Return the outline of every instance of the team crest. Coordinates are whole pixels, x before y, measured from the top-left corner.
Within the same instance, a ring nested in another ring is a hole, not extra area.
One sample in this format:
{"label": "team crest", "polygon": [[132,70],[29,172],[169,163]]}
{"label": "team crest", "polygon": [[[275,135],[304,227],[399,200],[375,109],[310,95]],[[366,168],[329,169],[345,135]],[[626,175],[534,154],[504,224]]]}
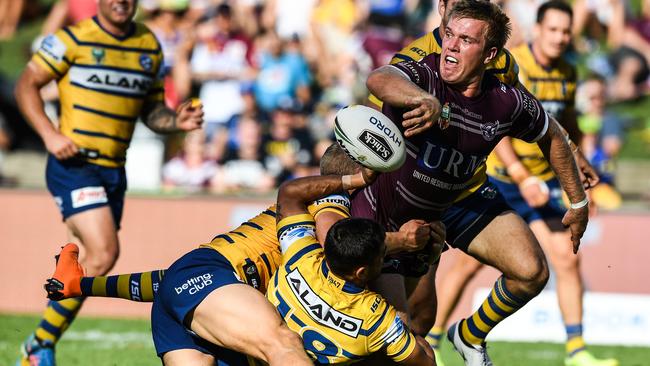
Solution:
{"label": "team crest", "polygon": [[150,56],[144,54],[140,56],[139,61],[139,62],[141,66],[144,70],[149,71],[153,68],[153,61]]}
{"label": "team crest", "polygon": [[483,136],[485,140],[490,141],[492,141],[496,135],[499,125],[499,121],[497,120],[494,122],[487,122],[480,125],[480,128]]}
{"label": "team crest", "polygon": [[93,48],[91,51],[92,56],[96,63],[97,64],[101,64],[103,61],[105,57],[105,50],[101,48]]}
{"label": "team crest", "polygon": [[444,130],[449,127],[450,119],[451,109],[448,102],[446,102],[442,107],[440,118],[439,117],[438,123],[441,130]]}
{"label": "team crest", "polygon": [[497,190],[495,187],[491,186],[487,186],[483,188],[480,193],[483,197],[490,200],[495,198],[497,194]]}

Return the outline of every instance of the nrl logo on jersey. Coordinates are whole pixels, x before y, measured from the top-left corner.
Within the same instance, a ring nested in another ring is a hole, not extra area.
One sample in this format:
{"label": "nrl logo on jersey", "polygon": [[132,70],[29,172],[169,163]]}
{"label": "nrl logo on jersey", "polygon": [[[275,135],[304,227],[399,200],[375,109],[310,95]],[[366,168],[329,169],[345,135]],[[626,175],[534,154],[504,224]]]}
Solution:
{"label": "nrl logo on jersey", "polygon": [[481,131],[483,136],[485,140],[489,141],[493,140],[495,136],[499,126],[499,122],[497,119],[496,121],[483,123],[480,126]]}
{"label": "nrl logo on jersey", "polygon": [[334,309],[314,292],[300,273],[297,268],[287,274],[286,279],[293,293],[303,308],[313,320],[322,325],[338,331],[351,337],[356,338],[361,330],[362,320],[340,312]]}

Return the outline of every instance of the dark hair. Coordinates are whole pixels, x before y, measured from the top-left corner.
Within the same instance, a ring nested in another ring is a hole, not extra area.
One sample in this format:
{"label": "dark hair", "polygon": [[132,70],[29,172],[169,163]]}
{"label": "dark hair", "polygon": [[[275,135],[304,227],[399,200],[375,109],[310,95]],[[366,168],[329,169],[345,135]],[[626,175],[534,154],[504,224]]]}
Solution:
{"label": "dark hair", "polygon": [[564,1],[560,0],[552,0],[544,3],[538,8],[536,22],[541,23],[544,19],[546,13],[549,9],[553,9],[558,10],[567,14],[570,16],[571,20],[573,19],[573,12],[571,6]]}
{"label": "dark hair", "polygon": [[372,264],[378,258],[376,257],[385,255],[381,250],[385,237],[385,231],[378,223],[370,219],[358,218],[347,218],[339,221],[332,226],[327,233],[324,250],[327,263],[332,271],[339,276],[343,276],[351,274],[358,268]]}
{"label": "dark hair", "polygon": [[511,26],[510,21],[506,14],[496,4],[485,1],[479,1],[461,0],[454,5],[449,15],[449,19],[456,18],[476,19],[487,23],[487,28],[485,36],[486,42],[486,50],[496,46],[498,52],[502,50],[511,33]]}
{"label": "dark hair", "polygon": [[348,175],[355,174],[359,167],[345,152],[335,141],[328,147],[320,160],[320,175]]}

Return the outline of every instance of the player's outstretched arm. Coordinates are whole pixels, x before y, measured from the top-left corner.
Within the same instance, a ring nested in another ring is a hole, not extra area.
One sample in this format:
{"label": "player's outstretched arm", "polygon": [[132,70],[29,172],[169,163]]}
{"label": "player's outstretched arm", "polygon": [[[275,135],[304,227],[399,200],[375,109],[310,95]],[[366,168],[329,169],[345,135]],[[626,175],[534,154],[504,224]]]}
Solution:
{"label": "player's outstretched arm", "polygon": [[366,84],[370,92],[385,103],[402,108],[407,108],[408,110],[403,116],[402,126],[405,128],[404,135],[408,137],[415,135],[430,128],[438,120],[441,108],[439,100],[416,84],[403,72],[395,67],[390,66],[383,66],[373,71],[368,78]]}
{"label": "player's outstretched arm", "polygon": [[289,216],[307,213],[307,204],[320,198],[331,194],[348,190],[362,188],[370,184],[376,179],[377,173],[367,168],[362,168],[360,172],[352,175],[336,175],[316,176],[300,178],[287,182],[283,183],[279,189],[277,201],[277,214],[276,219],[278,223],[284,218]]}
{"label": "player's outstretched arm", "polygon": [[165,106],[163,102],[156,102],[150,105],[146,105],[142,113],[142,119],[147,126],[152,130],[158,133],[169,133],[183,131],[189,131],[200,128],[203,122],[203,112],[202,105],[193,103],[193,101],[186,101],[179,106],[175,112]]}
{"label": "player's outstretched arm", "polygon": [[574,254],[577,253],[580,244],[580,240],[585,231],[588,220],[588,200],[579,176],[578,170],[570,147],[566,139],[556,123],[550,120],[546,134],[537,142],[540,148],[549,162],[559,180],[571,203],[570,207],[562,221],[564,225],[570,228]]}
{"label": "player's outstretched arm", "polygon": [[78,150],[73,141],[59,132],[47,116],[44,110],[44,104],[43,99],[40,94],[40,89],[55,79],[55,76],[45,70],[38,64],[33,61],[30,61],[18,80],[14,92],[20,111],[25,118],[33,127],[42,139],[49,153],[50,153],[60,160],[68,159],[76,155]]}

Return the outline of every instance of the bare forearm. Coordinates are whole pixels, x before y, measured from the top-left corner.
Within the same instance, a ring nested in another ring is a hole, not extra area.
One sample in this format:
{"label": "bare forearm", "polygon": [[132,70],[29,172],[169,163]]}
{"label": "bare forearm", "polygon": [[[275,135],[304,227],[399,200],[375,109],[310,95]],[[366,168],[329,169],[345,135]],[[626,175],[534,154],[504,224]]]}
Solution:
{"label": "bare forearm", "polygon": [[145,124],[154,131],[158,133],[168,133],[175,132],[179,131],[176,124],[176,115],[173,111],[166,107],[162,103],[158,103],[149,111],[143,119]]}
{"label": "bare forearm", "polygon": [[569,199],[573,203],[582,201],[586,196],[580,180],[578,170],[574,159],[572,151],[566,139],[555,123],[549,123],[549,132],[538,143],[543,153],[553,169]]}
{"label": "bare forearm", "polygon": [[341,176],[337,175],[330,175],[326,176],[320,176],[299,178],[285,183],[279,189],[277,201],[277,221],[280,221],[284,217],[308,212],[307,207],[308,203],[325,196],[344,190]]}
{"label": "bare forearm", "polygon": [[384,66],[371,73],[367,80],[367,87],[371,93],[384,102],[399,107],[406,107],[408,101],[428,94],[427,92],[409,80],[398,70],[391,66]]}

